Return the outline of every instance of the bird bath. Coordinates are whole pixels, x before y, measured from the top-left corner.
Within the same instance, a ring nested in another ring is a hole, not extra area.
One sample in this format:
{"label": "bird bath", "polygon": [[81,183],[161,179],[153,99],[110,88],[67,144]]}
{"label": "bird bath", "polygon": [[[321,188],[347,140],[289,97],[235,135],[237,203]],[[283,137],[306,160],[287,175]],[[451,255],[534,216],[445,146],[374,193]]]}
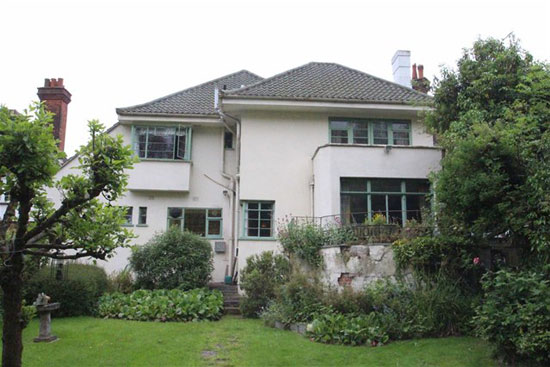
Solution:
{"label": "bird bath", "polygon": [[60,308],[60,303],[48,303],[50,298],[41,292],[34,304],[36,307],[40,320],[39,337],[34,338],[34,342],[50,342],[54,341],[58,339],[56,335],[51,335],[51,312]]}

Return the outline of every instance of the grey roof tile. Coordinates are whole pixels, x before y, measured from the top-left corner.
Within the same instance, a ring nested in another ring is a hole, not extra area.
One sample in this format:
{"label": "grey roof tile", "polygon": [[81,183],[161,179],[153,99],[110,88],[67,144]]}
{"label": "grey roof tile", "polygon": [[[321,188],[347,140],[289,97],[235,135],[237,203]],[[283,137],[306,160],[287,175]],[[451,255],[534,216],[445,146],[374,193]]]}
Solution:
{"label": "grey roof tile", "polygon": [[312,62],[260,81],[246,87],[227,91],[223,95],[227,97],[261,99],[281,99],[319,101],[367,102],[388,103],[419,103],[431,101],[431,97],[425,94],[389,81],[373,76],[369,74],[334,63],[326,63]]}
{"label": "grey roof tile", "polygon": [[116,109],[118,114],[164,114],[187,115],[212,115],[216,114],[214,106],[214,90],[216,86],[221,89],[224,85],[229,89],[239,88],[244,85],[250,85],[263,79],[247,70],[243,70],[175,93],[143,104]]}

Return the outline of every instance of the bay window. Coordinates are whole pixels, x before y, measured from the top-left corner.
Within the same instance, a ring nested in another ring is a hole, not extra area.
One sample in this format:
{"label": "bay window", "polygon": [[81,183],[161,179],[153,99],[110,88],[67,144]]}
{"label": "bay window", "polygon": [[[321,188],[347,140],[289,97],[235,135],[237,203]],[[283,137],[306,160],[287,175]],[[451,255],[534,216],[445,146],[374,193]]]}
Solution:
{"label": "bay window", "polygon": [[191,146],[191,127],[152,127],[136,126],[133,128],[134,150],[139,158],[148,159],[188,160],[190,160]]}

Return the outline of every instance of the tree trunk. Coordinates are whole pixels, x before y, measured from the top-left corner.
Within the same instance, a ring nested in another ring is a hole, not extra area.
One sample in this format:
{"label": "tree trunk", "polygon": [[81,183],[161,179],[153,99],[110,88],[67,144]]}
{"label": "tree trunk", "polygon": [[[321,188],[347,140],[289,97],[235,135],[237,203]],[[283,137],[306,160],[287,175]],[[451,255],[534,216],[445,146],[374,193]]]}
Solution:
{"label": "tree trunk", "polygon": [[7,261],[7,265],[2,270],[2,277],[1,282],[3,293],[3,329],[2,340],[3,344],[2,355],[2,367],[21,367],[23,346],[22,341],[22,333],[23,327],[21,314],[22,302],[22,289],[23,284],[22,279],[23,261],[23,257],[21,253],[14,253],[12,259]]}

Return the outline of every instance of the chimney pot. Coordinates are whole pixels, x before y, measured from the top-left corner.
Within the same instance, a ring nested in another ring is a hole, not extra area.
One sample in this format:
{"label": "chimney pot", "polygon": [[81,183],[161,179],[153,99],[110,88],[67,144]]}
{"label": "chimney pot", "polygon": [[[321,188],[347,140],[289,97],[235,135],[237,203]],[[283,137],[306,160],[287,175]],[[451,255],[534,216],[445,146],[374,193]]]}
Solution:
{"label": "chimney pot", "polygon": [[417,68],[416,64],[417,63],[413,64],[412,69],[412,80],[414,80],[418,79],[417,72]]}
{"label": "chimney pot", "polygon": [[424,68],[423,65],[418,65],[418,68],[419,78],[422,79],[424,78],[423,71]]}

